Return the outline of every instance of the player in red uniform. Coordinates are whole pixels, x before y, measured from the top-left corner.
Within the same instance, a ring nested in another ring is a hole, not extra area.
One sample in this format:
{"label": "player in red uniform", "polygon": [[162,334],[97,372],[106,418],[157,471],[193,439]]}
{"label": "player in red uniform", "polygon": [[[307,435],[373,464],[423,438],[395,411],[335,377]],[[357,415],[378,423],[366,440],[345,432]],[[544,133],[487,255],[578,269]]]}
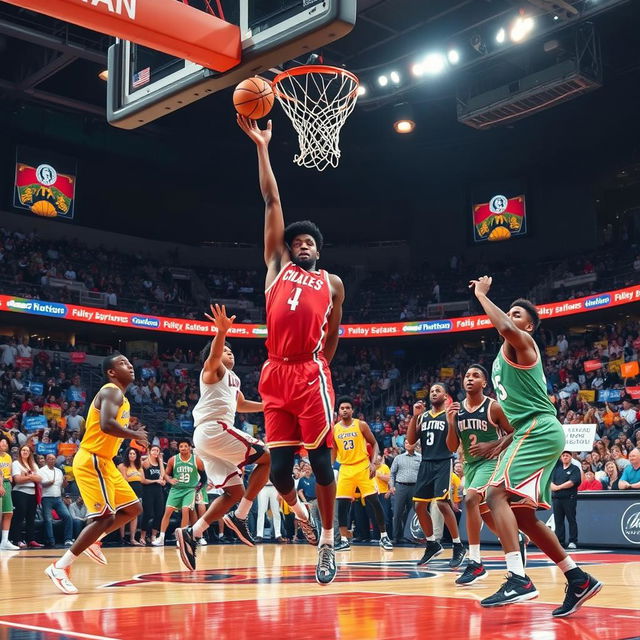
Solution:
{"label": "player in red uniform", "polygon": [[[308,541],[319,546],[316,579],[321,585],[331,583],[337,573],[333,546],[333,523],[336,486],[332,468],[330,447],[333,416],[334,396],[329,365],[336,351],[344,296],[344,287],[340,277],[315,268],[322,246],[322,235],[316,225],[309,221],[294,222],[285,228],[278,187],[269,159],[268,146],[271,139],[271,120],[262,131],[255,121],[238,116],[238,124],[257,146],[260,188],[265,202],[264,255],[267,271],[265,288],[268,337],[266,343],[268,358],[262,369],[259,390],[263,400],[267,443],[271,452],[271,478],[275,487],[296,515],[296,519]],[[296,496],[292,474],[295,453],[301,445],[307,449],[316,481],[316,489],[322,529],[319,536],[312,516]]]}

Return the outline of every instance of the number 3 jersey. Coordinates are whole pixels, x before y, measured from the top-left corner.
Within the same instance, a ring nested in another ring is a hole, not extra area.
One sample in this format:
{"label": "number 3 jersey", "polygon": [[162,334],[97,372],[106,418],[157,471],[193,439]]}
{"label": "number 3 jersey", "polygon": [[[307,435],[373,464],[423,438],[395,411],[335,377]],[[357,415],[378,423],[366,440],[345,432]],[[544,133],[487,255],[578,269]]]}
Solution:
{"label": "number 3 jersey", "polygon": [[280,272],[265,292],[266,302],[267,334],[266,347],[269,354],[281,358],[296,357],[320,353],[324,349],[327,333],[328,319],[332,309],[332,298],[328,275],[325,270],[311,272],[289,262]]}
{"label": "number 3 jersey", "polygon": [[446,444],[447,428],[446,413],[443,409],[440,413],[434,414],[430,411],[425,412],[418,416],[416,426],[420,442],[422,453],[422,461],[435,461],[448,459],[452,458],[453,454],[448,448]]}

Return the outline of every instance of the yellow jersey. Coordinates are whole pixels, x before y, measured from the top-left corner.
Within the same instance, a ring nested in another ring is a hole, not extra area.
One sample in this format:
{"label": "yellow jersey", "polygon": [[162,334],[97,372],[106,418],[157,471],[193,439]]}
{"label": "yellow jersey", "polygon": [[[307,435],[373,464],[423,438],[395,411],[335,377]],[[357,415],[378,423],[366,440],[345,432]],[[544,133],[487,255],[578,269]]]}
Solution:
{"label": "yellow jersey", "polygon": [[336,460],[341,464],[350,465],[359,463],[370,459],[367,450],[367,443],[360,429],[360,421],[357,419],[353,419],[351,425],[346,426],[339,422],[334,425],[333,430],[333,435],[336,446]]}
{"label": "yellow jersey", "polygon": [[390,475],[390,468],[383,462],[376,471],[375,482],[377,489],[380,494],[386,494],[389,490],[389,486],[388,482],[382,479],[379,474],[386,475]]}
{"label": "yellow jersey", "polygon": [[1,475],[3,480],[10,480],[11,476],[12,457],[7,453],[3,453],[5,454],[0,454],[0,469]]}
{"label": "yellow jersey", "polygon": [[[121,438],[106,434],[100,429],[100,411],[95,406],[95,397],[90,406],[85,425],[85,432],[80,447],[84,450],[104,458],[111,459],[116,455],[125,437]],[[130,403],[125,396],[122,404],[119,408],[115,419],[122,428],[127,428],[130,417]],[[106,383],[100,390],[109,387],[118,388],[114,383]]]}

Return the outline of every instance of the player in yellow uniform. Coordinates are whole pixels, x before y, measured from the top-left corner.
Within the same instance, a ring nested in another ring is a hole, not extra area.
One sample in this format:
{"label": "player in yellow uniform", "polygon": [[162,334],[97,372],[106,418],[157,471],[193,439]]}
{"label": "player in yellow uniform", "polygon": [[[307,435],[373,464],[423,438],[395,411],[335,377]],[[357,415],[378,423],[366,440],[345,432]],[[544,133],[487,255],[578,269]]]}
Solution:
{"label": "player in yellow uniform", "polygon": [[[376,467],[374,462],[379,454],[379,447],[367,423],[361,420],[353,418],[353,401],[348,396],[338,400],[338,412],[341,420],[334,425],[332,457],[340,463],[336,494],[341,542],[335,547],[335,551],[345,551],[351,549],[347,536],[348,515],[351,503],[356,496],[356,489],[364,500],[365,504],[373,514],[381,535],[380,545],[383,549],[391,551],[393,547],[386,530],[384,514],[378,496],[378,491],[375,483]],[[367,442],[370,446],[370,453],[367,449]]]}
{"label": "player in yellow uniform", "polygon": [[100,539],[137,517],[143,512],[138,497],[111,460],[117,453],[124,438],[129,438],[148,448],[148,438],[143,426],[136,430],[129,429],[130,405],[124,394],[134,379],[134,368],[125,356],[117,353],[104,359],[102,367],[108,383],[103,386],[93,400],[90,406],[80,447],[73,460],[73,473],[88,513],[87,517],[90,521],[64,556],[47,567],[45,572],[57,588],[68,594],[77,593],[77,589],[70,580],[70,566],[82,552],[100,564],[107,564],[106,558],[102,553]]}
{"label": "player in yellow uniform", "polygon": [[19,546],[12,544],[9,540],[9,534],[13,511],[11,475],[12,458],[9,453],[10,447],[10,442],[7,436],[0,434],[0,501],[2,524],[2,536],[0,544],[0,550],[20,550]]}

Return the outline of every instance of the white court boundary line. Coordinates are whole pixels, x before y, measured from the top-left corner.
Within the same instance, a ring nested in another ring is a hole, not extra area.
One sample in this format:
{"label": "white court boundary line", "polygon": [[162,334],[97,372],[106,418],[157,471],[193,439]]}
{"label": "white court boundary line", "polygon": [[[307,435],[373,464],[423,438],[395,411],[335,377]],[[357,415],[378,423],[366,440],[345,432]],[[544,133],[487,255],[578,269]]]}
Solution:
{"label": "white court boundary line", "polygon": [[88,640],[115,640],[114,638],[110,637],[88,634],[80,632],[69,631],[61,629],[57,629],[25,624],[23,623],[12,622],[4,620],[0,620],[0,625],[1,625],[29,630],[45,632],[61,635],[65,635],[73,637],[82,638]]}

